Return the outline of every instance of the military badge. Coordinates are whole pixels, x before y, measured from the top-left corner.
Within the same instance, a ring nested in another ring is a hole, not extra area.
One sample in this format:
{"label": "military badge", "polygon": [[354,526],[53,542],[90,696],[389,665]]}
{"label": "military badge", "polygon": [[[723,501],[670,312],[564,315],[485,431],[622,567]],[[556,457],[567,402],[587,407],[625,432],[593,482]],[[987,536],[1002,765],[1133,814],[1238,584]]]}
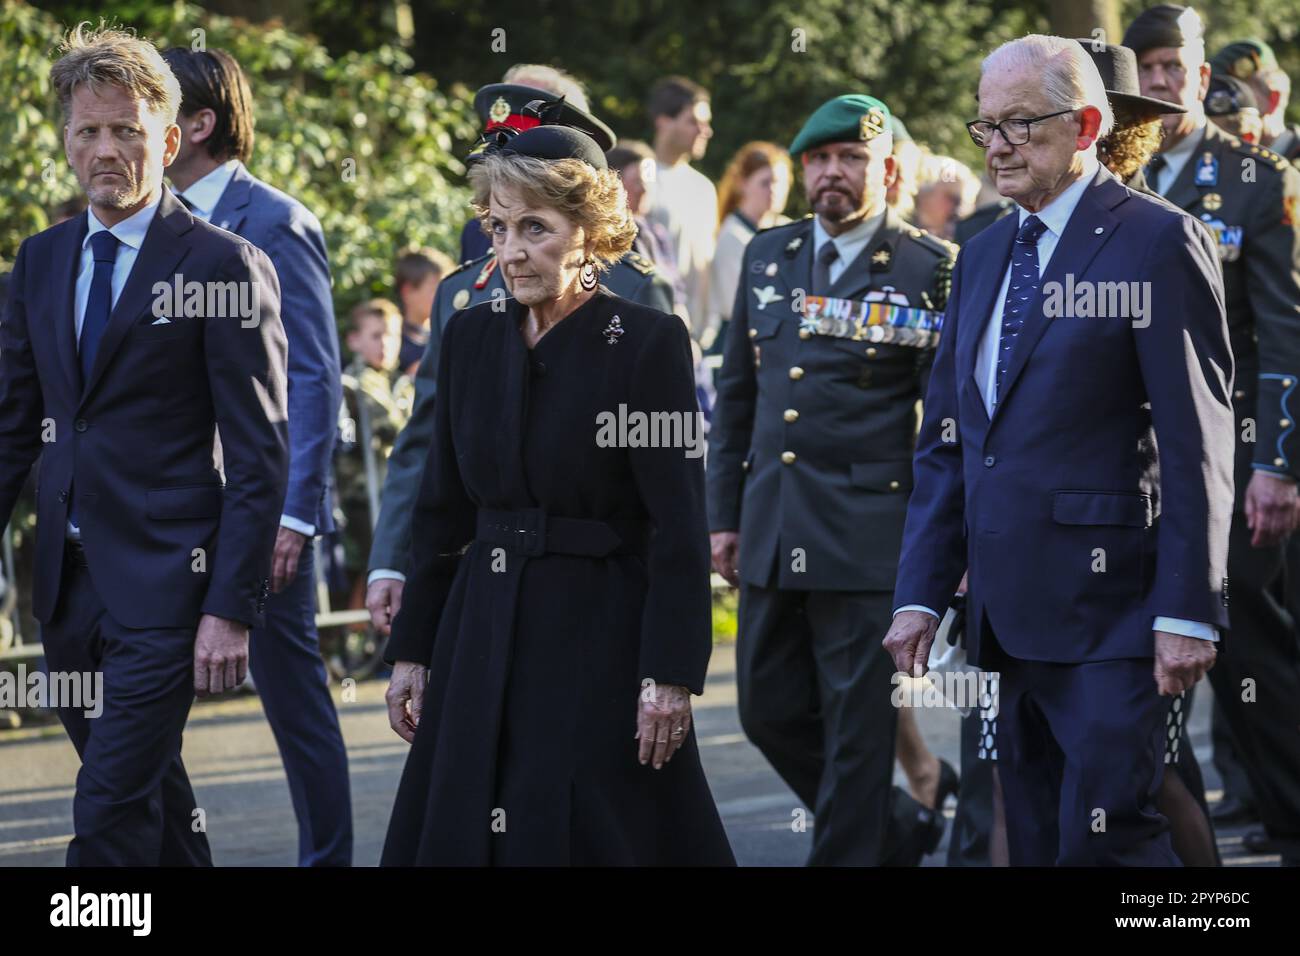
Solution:
{"label": "military badge", "polygon": [[1257,71],[1257,64],[1255,58],[1251,56],[1243,56],[1234,61],[1232,73],[1239,79],[1249,79]]}
{"label": "military badge", "polygon": [[859,138],[864,141],[869,141],[884,132],[886,125],[884,112],[877,107],[872,107],[860,118]]}
{"label": "military badge", "polygon": [[1219,166],[1217,158],[1211,152],[1207,151],[1202,154],[1196,166],[1194,181],[1196,186],[1212,186],[1217,185]]}
{"label": "military badge", "polygon": [[505,122],[508,118],[510,114],[510,107],[505,98],[499,96],[493,103],[489,110],[489,118],[491,122],[499,124]]}
{"label": "military badge", "polygon": [[1212,212],[1219,210],[1222,205],[1222,198],[1220,194],[1212,192],[1206,194],[1202,200],[1202,207],[1206,210]]}
{"label": "military badge", "polygon": [[458,310],[465,308],[468,304],[470,299],[470,295],[469,291],[465,289],[461,289],[454,294],[452,302],[454,308]]}
{"label": "military badge", "polygon": [[766,305],[783,299],[786,297],[775,292],[774,286],[769,285],[761,289],[754,286],[752,290],[756,296],[759,310],[765,310]]}
{"label": "military badge", "polygon": [[1243,239],[1243,230],[1241,226],[1229,226],[1219,219],[1204,213],[1200,218],[1214,231],[1218,245],[1219,255],[1224,262],[1232,262],[1240,258]]}
{"label": "military badge", "polygon": [[797,236],[786,245],[785,250],[787,258],[792,258],[802,246],[804,239],[802,236]]}

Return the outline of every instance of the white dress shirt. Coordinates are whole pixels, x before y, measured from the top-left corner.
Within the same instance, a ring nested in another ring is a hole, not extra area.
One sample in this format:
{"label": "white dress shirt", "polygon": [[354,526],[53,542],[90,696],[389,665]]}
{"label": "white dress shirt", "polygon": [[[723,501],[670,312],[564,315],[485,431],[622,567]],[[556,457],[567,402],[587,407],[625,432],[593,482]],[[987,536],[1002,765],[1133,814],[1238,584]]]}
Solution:
{"label": "white dress shirt", "polygon": [[[1091,184],[1098,170],[1098,162],[1094,155],[1084,159],[1084,170],[1081,176],[1046,206],[1034,213],[1018,206],[1018,225],[1022,225],[1030,215],[1036,215],[1046,228],[1036,244],[1040,279],[1045,273],[1051,258],[1068,223],[1084,193]],[[996,396],[997,361],[1000,345],[1002,318],[1007,294],[1011,281],[1011,267],[1008,261],[991,315],[981,336],[973,373],[987,411],[992,418]],[[1153,622],[1153,630],[1213,641],[1218,641],[1217,630],[1209,624],[1157,616]],[[930,608],[918,605],[904,605],[893,613],[905,610],[923,611],[938,618],[942,616]],[[1200,138],[1193,135],[1191,151],[1195,150]]]}
{"label": "white dress shirt", "polygon": [[[101,231],[110,231],[119,241],[111,279],[111,307],[115,307],[137,259],[146,234],[161,201],[161,192],[147,206],[111,227],[106,226],[96,217],[93,207],[87,211],[88,227],[81,249],[79,265],[75,283],[74,317],[75,333],[79,344],[94,271],[94,255],[90,237]],[[67,524],[67,537],[80,541],[80,529],[69,520]]]}
{"label": "white dress shirt", "polygon": [[232,159],[219,165],[207,174],[179,193],[190,205],[192,214],[209,223],[216,206],[240,164],[240,160]]}
{"label": "white dress shirt", "polygon": [[[828,274],[833,285],[864,249],[883,221],[884,210],[861,222],[840,235],[832,237],[823,227],[819,218],[814,216],[813,255],[813,263],[818,262],[817,258],[826,242],[833,241],[839,253],[839,257],[829,265]],[[818,290],[822,295],[825,290]]]}

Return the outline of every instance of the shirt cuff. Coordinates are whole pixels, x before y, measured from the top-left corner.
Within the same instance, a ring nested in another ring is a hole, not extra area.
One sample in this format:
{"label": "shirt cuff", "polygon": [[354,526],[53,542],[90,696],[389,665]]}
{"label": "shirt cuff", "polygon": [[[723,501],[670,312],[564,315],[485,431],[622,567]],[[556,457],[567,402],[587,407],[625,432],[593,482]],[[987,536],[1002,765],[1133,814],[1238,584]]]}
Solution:
{"label": "shirt cuff", "polygon": [[1252,463],[1252,469],[1260,471],[1278,479],[1283,480],[1292,484],[1296,484],[1297,480],[1294,476],[1284,471],[1278,470],[1271,466]]}
{"label": "shirt cuff", "polygon": [[925,606],[912,604],[913,605],[905,605],[898,608],[893,612],[894,616],[904,611],[919,611],[929,614],[937,619],[941,619],[941,616],[931,608]]}
{"label": "shirt cuff", "polygon": [[311,538],[316,536],[316,527],[286,514],[282,514],[280,521],[280,525]]}
{"label": "shirt cuff", "polygon": [[370,572],[367,579],[367,586],[372,585],[375,581],[387,579],[405,582],[406,578],[404,574],[398,571],[391,569],[386,569],[380,568]]}
{"label": "shirt cuff", "polygon": [[1209,624],[1160,616],[1156,616],[1153,623],[1153,630],[1186,636],[1217,643],[1219,639],[1217,630]]}

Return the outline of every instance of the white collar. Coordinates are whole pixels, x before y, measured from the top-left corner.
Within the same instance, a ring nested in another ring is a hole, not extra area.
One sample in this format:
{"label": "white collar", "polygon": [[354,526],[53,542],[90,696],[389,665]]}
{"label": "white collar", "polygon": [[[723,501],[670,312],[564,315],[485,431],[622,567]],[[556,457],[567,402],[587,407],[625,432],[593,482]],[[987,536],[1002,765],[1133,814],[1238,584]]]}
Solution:
{"label": "white collar", "polygon": [[93,235],[101,231],[108,231],[123,244],[129,246],[138,252],[161,201],[161,187],[157,197],[144,207],[124,220],[111,227],[105,226],[95,215],[93,208],[88,209],[88,229],[82,248],[86,247]]}
{"label": "white collar", "polygon": [[194,212],[204,219],[210,219],[220,199],[241,163],[238,159],[230,159],[220,165],[179,193],[192,205]]}
{"label": "white collar", "polygon": [[1158,154],[1163,157],[1170,167],[1180,165],[1179,161],[1185,162],[1199,147],[1204,138],[1206,125],[1208,125],[1208,120],[1204,120],[1200,126],[1172,147]]}
{"label": "white collar", "polygon": [[1032,213],[1018,205],[1019,218],[1018,222],[1022,225],[1030,215],[1035,215],[1058,238],[1062,235],[1067,224],[1084,193],[1096,177],[1099,167],[1099,162],[1093,153],[1084,156],[1082,173],[1071,185],[1039,211]]}
{"label": "white collar", "polygon": [[825,230],[818,217],[814,216],[814,259],[826,241],[834,241],[844,264],[847,265],[855,259],[883,222],[885,212],[883,208],[880,212],[864,220],[838,236],[832,236]]}

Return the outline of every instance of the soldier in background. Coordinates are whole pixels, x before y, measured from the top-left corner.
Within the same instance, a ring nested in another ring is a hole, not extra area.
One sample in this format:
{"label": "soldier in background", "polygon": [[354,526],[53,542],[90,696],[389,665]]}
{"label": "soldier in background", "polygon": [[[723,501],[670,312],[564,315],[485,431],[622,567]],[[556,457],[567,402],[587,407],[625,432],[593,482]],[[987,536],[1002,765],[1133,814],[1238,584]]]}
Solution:
{"label": "soldier in background", "polygon": [[[1225,303],[1235,367],[1233,402],[1238,438],[1235,469],[1236,501],[1230,535],[1227,584],[1230,631],[1209,678],[1257,802],[1271,848],[1287,862],[1300,863],[1300,647],[1293,620],[1281,602],[1285,581],[1284,545],[1296,522],[1300,473],[1300,429],[1294,424],[1300,405],[1295,393],[1300,377],[1300,226],[1297,222],[1300,173],[1275,151],[1231,137],[1206,119],[1203,102],[1210,80],[1200,18],[1193,9],[1165,3],[1142,12],[1127,30],[1123,43],[1137,54],[1142,95],[1181,104],[1188,112],[1165,117],[1162,148],[1146,169],[1148,186],[1205,223],[1217,236],[1224,277]],[[1267,841],[1247,835],[1246,847],[1259,853]]]}
{"label": "soldier in background", "polygon": [[810,864],[915,865],[942,838],[943,817],[891,785],[898,713],[891,700],[894,666],[879,643],[892,618],[892,596],[912,475],[918,401],[925,392],[956,248],[904,223],[886,204],[886,191],[896,172],[888,107],[868,95],[846,95],[827,102],[811,116],[789,149],[801,159],[813,217],[758,232],[748,245],[726,340],[707,480],[715,571],[741,589],[736,663],[740,714],[745,731],[816,819]]}
{"label": "soldier in background", "polygon": [[1231,42],[1217,53],[1210,62],[1214,73],[1231,76],[1246,83],[1250,88],[1256,101],[1262,120],[1261,144],[1294,163],[1300,160],[1300,125],[1286,123],[1285,115],[1290,93],[1290,77],[1279,68],[1274,52],[1268,44],[1258,38]]}

